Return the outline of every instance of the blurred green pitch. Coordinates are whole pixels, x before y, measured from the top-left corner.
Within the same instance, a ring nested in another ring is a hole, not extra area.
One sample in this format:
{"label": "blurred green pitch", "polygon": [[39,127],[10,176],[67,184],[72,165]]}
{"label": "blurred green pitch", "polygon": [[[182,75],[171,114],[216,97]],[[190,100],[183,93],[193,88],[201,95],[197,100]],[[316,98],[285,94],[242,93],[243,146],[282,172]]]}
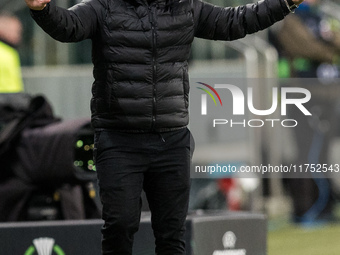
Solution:
{"label": "blurred green pitch", "polygon": [[309,227],[303,227],[291,224],[285,224],[268,232],[268,251],[267,255],[340,255],[340,223],[333,223],[324,225]]}

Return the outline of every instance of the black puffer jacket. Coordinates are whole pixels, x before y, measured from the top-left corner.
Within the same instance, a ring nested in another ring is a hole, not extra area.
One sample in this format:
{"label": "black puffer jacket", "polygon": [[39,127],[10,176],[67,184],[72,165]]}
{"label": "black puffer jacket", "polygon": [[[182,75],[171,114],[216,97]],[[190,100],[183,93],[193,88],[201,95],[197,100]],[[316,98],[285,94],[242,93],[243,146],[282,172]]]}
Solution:
{"label": "black puffer jacket", "polygon": [[195,36],[202,38],[218,40],[234,40],[263,29],[284,18],[289,12],[283,0],[265,0],[258,3],[234,8],[227,8],[217,7],[199,0],[155,0],[148,3],[143,0],[87,0],[67,10],[55,6],[53,1],[41,12],[32,11],[32,16],[43,29],[55,39],[65,42],[73,42],[91,38],[93,45],[94,81],[92,90],[93,96],[91,101],[92,119],[93,126],[97,128],[107,128],[130,131],[167,131],[184,127],[188,124],[188,100],[189,86],[187,61],[189,57],[191,44]]}

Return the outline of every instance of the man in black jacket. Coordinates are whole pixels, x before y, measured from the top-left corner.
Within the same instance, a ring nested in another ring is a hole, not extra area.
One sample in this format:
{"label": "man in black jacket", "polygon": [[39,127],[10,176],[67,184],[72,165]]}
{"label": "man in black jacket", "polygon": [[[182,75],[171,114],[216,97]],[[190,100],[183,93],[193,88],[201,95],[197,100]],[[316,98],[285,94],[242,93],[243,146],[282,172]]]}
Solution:
{"label": "man in black jacket", "polygon": [[186,127],[188,123],[188,96],[189,90],[188,65],[191,43],[195,37],[217,40],[234,40],[263,29],[282,19],[303,0],[265,0],[257,3],[235,8],[222,8],[197,0],[86,0],[67,10],[57,7],[53,0],[25,0],[35,21],[49,34],[57,40],[65,42],[75,42],[90,38],[92,42],[92,56],[94,67],[94,79],[91,102],[92,122],[95,129],[95,148],[94,152],[102,202],[104,219],[102,247],[103,254],[132,254],[133,235],[138,230],[141,203],[140,198],[141,190],[145,190],[152,214],[152,225],[156,241],[156,254],[163,255],[169,254],[174,255],[185,254],[184,231],[185,220],[187,212],[190,182],[189,169],[193,148],[190,132]]}

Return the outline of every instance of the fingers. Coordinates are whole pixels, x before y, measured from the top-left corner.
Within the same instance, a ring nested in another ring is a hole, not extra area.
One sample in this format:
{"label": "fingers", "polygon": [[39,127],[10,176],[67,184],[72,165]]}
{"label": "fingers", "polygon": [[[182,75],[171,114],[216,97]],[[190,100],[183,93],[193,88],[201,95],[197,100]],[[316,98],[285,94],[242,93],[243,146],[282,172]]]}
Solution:
{"label": "fingers", "polygon": [[33,10],[41,10],[45,8],[46,6],[51,0],[25,0],[26,3],[29,8]]}

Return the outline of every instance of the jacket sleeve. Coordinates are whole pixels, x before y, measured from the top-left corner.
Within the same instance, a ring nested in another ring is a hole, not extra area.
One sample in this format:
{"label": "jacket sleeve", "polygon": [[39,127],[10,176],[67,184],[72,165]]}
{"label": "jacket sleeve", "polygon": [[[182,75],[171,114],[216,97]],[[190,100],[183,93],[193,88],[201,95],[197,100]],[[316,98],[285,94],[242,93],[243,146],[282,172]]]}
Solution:
{"label": "jacket sleeve", "polygon": [[55,0],[53,0],[41,11],[35,11],[31,10],[31,15],[38,25],[53,38],[62,42],[76,42],[93,37],[97,29],[98,21],[101,17],[100,9],[101,1],[95,0],[86,0],[68,9],[61,8],[55,5]]}
{"label": "jacket sleeve", "polygon": [[199,0],[194,0],[195,33],[195,36],[200,38],[218,40],[224,40],[229,41],[245,37],[247,34],[251,34],[264,29],[270,26],[276,22],[282,20],[289,12],[283,0],[263,0],[256,3],[237,7],[227,7],[225,8],[212,5]]}

